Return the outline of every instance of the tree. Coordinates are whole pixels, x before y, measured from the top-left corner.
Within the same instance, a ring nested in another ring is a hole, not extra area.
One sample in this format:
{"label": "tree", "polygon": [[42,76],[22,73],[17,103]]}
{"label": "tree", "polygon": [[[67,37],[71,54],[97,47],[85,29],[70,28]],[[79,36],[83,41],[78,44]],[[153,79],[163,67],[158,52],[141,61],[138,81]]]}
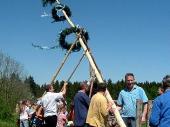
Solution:
{"label": "tree", "polygon": [[23,79],[24,75],[23,70],[23,66],[18,63],[18,62],[6,55],[0,52],[0,98],[1,102],[5,102],[5,106],[4,109],[9,109],[5,111],[7,112],[11,111],[12,114],[13,110],[14,112],[15,106],[18,100],[25,98],[30,98],[31,96],[31,94],[30,89],[28,85],[24,84]]}
{"label": "tree", "polygon": [[29,85],[32,95],[33,93],[33,98],[36,98],[40,96],[41,94],[40,90],[40,86],[36,84],[33,77],[31,76],[29,76],[29,77],[25,79],[24,83]]}

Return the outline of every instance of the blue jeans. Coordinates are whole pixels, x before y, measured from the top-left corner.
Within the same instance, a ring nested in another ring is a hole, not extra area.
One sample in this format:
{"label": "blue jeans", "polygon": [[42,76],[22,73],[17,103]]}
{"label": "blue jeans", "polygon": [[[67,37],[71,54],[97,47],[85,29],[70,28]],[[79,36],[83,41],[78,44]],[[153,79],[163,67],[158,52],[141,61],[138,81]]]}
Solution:
{"label": "blue jeans", "polygon": [[136,118],[134,117],[122,117],[123,120],[127,127],[136,127]]}
{"label": "blue jeans", "polygon": [[28,119],[23,119],[25,120],[20,120],[20,127],[29,127],[29,124]]}

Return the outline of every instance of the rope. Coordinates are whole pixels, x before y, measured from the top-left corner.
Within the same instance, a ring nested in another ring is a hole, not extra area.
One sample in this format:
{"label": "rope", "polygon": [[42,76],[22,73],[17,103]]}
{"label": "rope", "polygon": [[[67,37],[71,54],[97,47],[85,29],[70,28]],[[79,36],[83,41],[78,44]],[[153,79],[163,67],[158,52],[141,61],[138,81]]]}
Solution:
{"label": "rope", "polygon": [[[72,72],[67,80],[67,82],[69,82],[75,72],[83,59],[85,55],[85,54],[84,52],[78,63]],[[61,91],[63,90],[62,88]]]}
{"label": "rope", "polygon": [[56,72],[53,76],[51,82],[51,84],[54,84],[55,80],[58,75],[60,71],[64,65],[67,59],[71,52],[74,47],[74,45],[77,43],[78,37],[74,43],[73,43],[68,51],[65,56],[60,66],[56,71]]}
{"label": "rope", "polygon": [[[77,39],[76,40],[71,46],[64,58],[60,66],[56,71],[56,72],[53,77],[51,81],[51,84],[54,84],[56,78],[64,65],[66,61],[72,50],[77,43],[79,39],[81,36],[81,32],[79,33],[77,33]],[[86,53],[86,52],[85,51],[85,53]],[[83,56],[84,58],[84,55]],[[83,59],[83,58],[82,57],[82,59]]]}
{"label": "rope", "polygon": [[83,54],[78,63],[71,74],[67,80],[67,82],[71,79],[76,70],[80,64],[85,55],[85,54],[87,50],[86,50]]}
{"label": "rope", "polygon": [[83,54],[78,63],[74,69],[71,74],[67,80],[67,82],[69,82],[76,70],[80,64],[85,55],[86,54]]}
{"label": "rope", "polygon": [[[92,63],[91,64],[96,68],[96,72],[94,72],[98,74],[96,76],[99,81],[100,82],[104,82],[103,78],[100,71],[99,72],[99,68],[98,68],[96,63],[95,62],[93,56],[92,58],[92,54],[89,53],[88,55],[88,53],[86,54],[89,59],[90,62],[92,59]],[[126,127],[126,126],[123,120],[120,115],[119,111],[118,110],[114,110],[116,111],[114,113],[118,123],[120,127]],[[106,90],[106,97],[108,101],[113,103],[112,108],[115,108],[116,109],[116,105],[115,104],[112,100],[112,98],[108,90]],[[63,9],[62,11],[68,22],[72,27],[76,27],[75,26],[68,16],[67,15],[65,11]],[[79,38],[79,40],[83,48],[88,50],[88,48],[87,44],[84,43],[82,38]],[[58,2],[59,4],[59,0],[55,0]]]}

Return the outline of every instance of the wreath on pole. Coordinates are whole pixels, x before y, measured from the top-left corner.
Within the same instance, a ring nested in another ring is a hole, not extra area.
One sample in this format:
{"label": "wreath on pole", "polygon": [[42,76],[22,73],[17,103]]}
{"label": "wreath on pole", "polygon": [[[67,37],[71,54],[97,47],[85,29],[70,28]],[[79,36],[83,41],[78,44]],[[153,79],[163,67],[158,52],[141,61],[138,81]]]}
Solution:
{"label": "wreath on pole", "polygon": [[71,11],[69,7],[65,5],[59,4],[57,5],[53,8],[51,14],[52,12],[52,18],[53,18],[55,22],[63,21],[67,20],[66,19],[64,15],[63,16],[59,16],[58,13],[58,12],[64,10],[69,18],[70,16],[71,18]]}
{"label": "wreath on pole", "polygon": [[[62,48],[67,50],[67,52],[70,48],[72,44],[72,43],[67,42],[66,40],[66,36],[71,35],[69,34],[75,33],[79,34],[83,39],[84,37],[84,39],[86,43],[89,39],[89,37],[88,32],[83,29],[84,28],[70,27],[72,28],[67,28],[63,30],[60,34],[59,40],[59,44]],[[81,47],[79,40],[77,38],[76,43],[77,44],[73,47],[72,51],[75,52],[80,51]]]}
{"label": "wreath on pole", "polygon": [[48,3],[51,5],[57,1],[55,0],[42,0],[43,7],[47,6]]}

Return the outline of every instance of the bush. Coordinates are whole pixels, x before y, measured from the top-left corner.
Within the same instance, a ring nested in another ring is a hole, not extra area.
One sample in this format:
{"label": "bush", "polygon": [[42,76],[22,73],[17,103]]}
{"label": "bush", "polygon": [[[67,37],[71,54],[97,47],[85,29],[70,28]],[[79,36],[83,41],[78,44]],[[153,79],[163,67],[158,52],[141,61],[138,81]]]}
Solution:
{"label": "bush", "polygon": [[1,98],[0,101],[1,102],[2,102],[0,106],[0,110],[1,108],[0,113],[0,119],[3,120],[11,120],[12,116],[13,117],[9,108],[5,101],[4,102]]}
{"label": "bush", "polygon": [[3,121],[0,120],[0,127],[17,127],[17,125],[15,123]]}

